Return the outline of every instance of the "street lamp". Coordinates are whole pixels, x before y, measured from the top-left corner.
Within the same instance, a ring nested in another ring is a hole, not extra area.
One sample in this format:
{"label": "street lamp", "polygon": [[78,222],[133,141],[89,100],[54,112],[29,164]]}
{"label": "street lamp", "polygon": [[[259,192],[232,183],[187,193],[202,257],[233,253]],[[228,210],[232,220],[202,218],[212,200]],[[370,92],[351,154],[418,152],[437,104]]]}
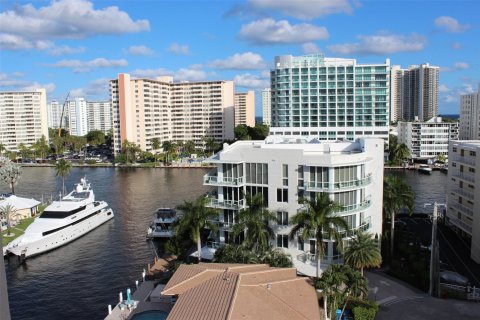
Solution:
{"label": "street lamp", "polygon": [[[445,208],[445,204],[440,204],[434,201],[433,206],[432,225],[432,237],[431,246],[430,254],[431,252],[430,263],[430,277],[429,294],[434,297],[434,290],[437,289],[434,283],[434,279],[437,279],[438,275],[438,271],[436,270],[439,253],[438,254],[437,232],[438,208],[440,206]],[[424,207],[432,205],[431,203],[424,203]]]}

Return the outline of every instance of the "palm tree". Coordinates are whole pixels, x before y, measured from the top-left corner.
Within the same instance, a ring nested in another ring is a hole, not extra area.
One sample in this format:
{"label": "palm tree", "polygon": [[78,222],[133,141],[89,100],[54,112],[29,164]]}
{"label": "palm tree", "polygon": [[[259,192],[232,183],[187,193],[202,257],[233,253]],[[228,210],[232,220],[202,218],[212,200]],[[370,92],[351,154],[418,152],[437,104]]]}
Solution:
{"label": "palm tree", "polygon": [[351,239],[348,246],[345,250],[344,255],[344,259],[345,263],[355,268],[359,269],[362,276],[364,267],[380,267],[382,260],[382,258],[377,244],[370,234],[362,232],[359,232],[355,238]]}
{"label": "palm tree", "polygon": [[218,217],[219,214],[217,210],[212,208],[207,207],[208,198],[200,197],[193,202],[189,202],[185,201],[184,204],[177,207],[178,210],[182,211],[183,215],[180,220],[177,228],[180,230],[188,230],[192,239],[197,245],[198,262],[201,261],[201,230],[207,226],[210,230],[216,230],[216,225],[209,220]]}
{"label": "palm tree", "polygon": [[323,240],[325,235],[329,239],[334,238],[340,247],[342,245],[342,241],[339,228],[347,230],[348,226],[347,221],[335,213],[339,211],[344,207],[330,199],[328,193],[318,193],[313,200],[300,199],[300,203],[306,204],[306,208],[301,212],[295,215],[291,220],[293,227],[289,235],[291,241],[300,232],[302,239],[316,238],[316,249],[317,253],[315,258],[317,263],[316,276],[319,277],[321,262],[321,258],[324,255],[325,249]]}
{"label": "palm tree", "polygon": [[226,244],[217,249],[215,253],[213,262],[218,263],[236,263],[251,264],[260,263],[259,257],[252,251],[246,247],[242,245],[230,244]]}
{"label": "palm tree", "polygon": [[184,146],[185,152],[189,155],[190,155],[195,152],[195,143],[191,140],[189,140],[185,142]]}
{"label": "palm tree", "polygon": [[413,210],[415,195],[410,186],[406,183],[404,179],[401,179],[397,176],[388,175],[384,178],[383,199],[383,210],[386,217],[390,218],[391,229],[390,232],[390,259],[393,257],[394,241],[395,214],[402,208],[407,208],[411,214]]}
{"label": "palm tree", "polygon": [[162,148],[165,154],[165,164],[168,165],[169,161],[169,155],[173,152],[175,148],[175,144],[173,142],[169,141],[164,141],[162,144]]}
{"label": "palm tree", "polygon": [[151,139],[151,145],[153,150],[155,150],[155,162],[157,162],[158,151],[157,153],[156,149],[157,151],[160,147],[160,139],[158,138],[155,138]]}
{"label": "palm tree", "polygon": [[205,147],[206,151],[211,151],[211,152],[213,156],[213,152],[218,148],[218,144],[213,137],[204,137],[204,139]]}
{"label": "palm tree", "polygon": [[56,172],[56,176],[58,176],[62,177],[62,197],[65,193],[65,177],[69,175],[72,167],[71,162],[62,158],[57,163],[55,167]]}
{"label": "palm tree", "polygon": [[409,158],[411,153],[407,145],[403,143],[396,145],[393,150],[393,161],[396,162],[401,162]]}
{"label": "palm tree", "polygon": [[3,216],[7,223],[7,236],[10,236],[11,232],[11,221],[10,223],[11,217],[15,215],[17,210],[12,205],[8,204],[7,205],[0,207],[0,216]]}
{"label": "palm tree", "polygon": [[274,233],[272,229],[269,225],[269,221],[277,221],[276,215],[272,212],[266,209],[262,193],[257,193],[254,197],[247,193],[245,198],[246,200],[246,208],[241,210],[238,214],[238,221],[232,228],[233,237],[239,236],[243,231],[245,235],[244,244],[247,248],[257,251],[263,251],[267,249],[269,245],[269,239],[273,239]]}

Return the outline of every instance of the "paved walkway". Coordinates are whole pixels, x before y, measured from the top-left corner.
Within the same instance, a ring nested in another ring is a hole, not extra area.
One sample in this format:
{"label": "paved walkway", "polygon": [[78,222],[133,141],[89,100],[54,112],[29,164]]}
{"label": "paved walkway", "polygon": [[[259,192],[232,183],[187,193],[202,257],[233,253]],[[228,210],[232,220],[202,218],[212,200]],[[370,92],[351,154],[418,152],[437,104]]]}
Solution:
{"label": "paved walkway", "polygon": [[430,319],[437,320],[464,319],[480,319],[480,303],[460,300],[452,300],[432,298],[427,294],[401,281],[387,275],[380,271],[366,271],[365,274],[369,281],[369,298],[376,301],[381,306],[375,320],[417,320],[426,320]]}

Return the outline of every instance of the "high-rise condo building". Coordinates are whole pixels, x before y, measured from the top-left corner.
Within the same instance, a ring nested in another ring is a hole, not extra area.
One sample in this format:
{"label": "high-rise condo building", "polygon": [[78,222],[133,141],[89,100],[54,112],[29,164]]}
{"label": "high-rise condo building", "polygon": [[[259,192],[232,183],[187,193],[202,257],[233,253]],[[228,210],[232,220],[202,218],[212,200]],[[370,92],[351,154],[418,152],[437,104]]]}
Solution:
{"label": "high-rise condo building", "polygon": [[[361,229],[381,240],[382,224],[382,206],[383,170],[377,170],[383,167],[384,140],[376,138],[363,138],[355,141],[333,142],[321,142],[317,139],[307,140],[274,136],[270,136],[264,141],[238,141],[231,145],[224,144],[223,150],[207,161],[217,166],[204,176],[204,185],[214,187],[208,206],[219,209],[220,213],[217,221],[220,230],[216,235],[217,246],[234,240],[231,231],[238,219],[239,211],[246,208],[246,195],[262,194],[266,208],[276,213],[278,221],[270,224],[275,234],[271,245],[282,249],[289,253],[298,272],[312,276],[316,273],[316,241],[314,237],[303,238],[298,234],[291,241],[289,234],[292,228],[291,219],[299,212],[306,209],[305,205],[300,203],[300,199],[313,199],[321,193],[327,193],[330,199],[343,206],[338,215],[344,218],[349,226],[349,232],[341,231],[344,240],[350,239]],[[342,263],[342,255],[333,239],[325,239],[326,254],[322,259],[322,269],[326,268],[330,263]]]}
{"label": "high-rise condo building", "polygon": [[439,67],[435,66],[431,66],[427,63],[424,64],[409,66],[409,69],[402,69],[398,66],[393,66],[391,73],[391,91],[391,101],[394,102],[391,113],[396,115],[390,119],[392,121],[400,120],[407,121],[413,121],[417,119],[421,121],[426,121],[438,115],[438,105]]}
{"label": "high-rise condo building", "polygon": [[47,112],[46,93],[45,89],[37,89],[32,91],[4,92],[0,92],[0,143],[4,146],[6,150],[13,151],[18,151],[18,146],[21,142],[28,147],[35,143],[39,139],[43,136],[48,140],[48,121]]}
{"label": "high-rise condo building", "polygon": [[446,191],[447,199],[446,223],[452,226],[459,233],[466,238],[470,246],[470,254],[472,259],[480,264],[480,162],[480,140],[462,141],[451,141],[449,151],[449,158],[447,192]]}
{"label": "high-rise condo building", "polygon": [[425,122],[421,121],[407,122],[399,121],[397,125],[398,131],[398,143],[405,143],[410,150],[412,158],[424,159],[428,159],[436,157],[440,155],[448,155],[448,150],[450,141],[458,140],[458,122],[451,123],[449,122],[442,122],[442,117],[434,117]]}
{"label": "high-rise condo building", "polygon": [[275,58],[275,68],[271,71],[272,121],[271,134],[297,137],[301,136],[317,137],[321,140],[335,140],[342,139],[353,140],[359,137],[368,136],[380,137],[388,141],[389,121],[389,88],[390,62],[387,58],[386,63],[372,64],[357,64],[355,59],[326,58],[320,54],[303,56],[279,56]]}
{"label": "high-rise condo building", "polygon": [[235,126],[242,124],[252,127],[256,126],[255,125],[255,95],[254,91],[249,91],[245,93],[235,93],[234,105],[235,117]]}
{"label": "high-rise condo building", "polygon": [[476,93],[462,95],[460,103],[460,117],[459,140],[480,140],[480,83],[478,89]]}
{"label": "high-rise condo building", "polygon": [[110,101],[87,101],[87,110],[88,128],[88,132],[96,130],[104,132],[106,134],[112,127],[112,112],[111,105]]}
{"label": "high-rise condo building", "polygon": [[271,90],[270,88],[266,88],[262,90],[262,118],[263,124],[270,126],[271,124]]}
{"label": "high-rise condo building", "polygon": [[[62,115],[62,111],[63,105],[59,104],[59,102],[57,101],[52,101],[47,105],[48,115],[48,127],[51,128],[59,128]],[[67,114],[68,110],[65,110],[63,116],[63,122],[61,126],[64,130],[67,126]]]}
{"label": "high-rise condo building", "polygon": [[88,132],[88,124],[87,103],[84,98],[77,98],[74,100],[68,101],[68,123],[69,131],[70,135],[79,136],[85,136]]}
{"label": "high-rise condo building", "polygon": [[160,77],[156,80],[150,79],[131,79],[129,74],[119,74],[118,79],[110,80],[114,142],[114,148],[115,154],[121,152],[121,146],[125,139],[138,145],[143,151],[152,151],[151,140],[158,137],[162,141],[187,141],[191,140],[199,147],[204,146],[204,138],[211,137],[217,142],[234,139],[234,81],[214,81],[173,83],[173,77]]}

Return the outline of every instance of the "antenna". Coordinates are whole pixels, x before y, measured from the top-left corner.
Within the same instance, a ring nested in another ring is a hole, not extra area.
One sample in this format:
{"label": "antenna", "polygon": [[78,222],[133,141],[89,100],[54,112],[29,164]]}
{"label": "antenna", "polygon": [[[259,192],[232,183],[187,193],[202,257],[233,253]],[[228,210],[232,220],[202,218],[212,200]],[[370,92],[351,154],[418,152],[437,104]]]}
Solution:
{"label": "antenna", "polygon": [[70,93],[69,91],[68,93],[62,107],[62,111],[60,119],[60,123],[58,131],[58,136],[60,139],[61,135],[61,132],[63,120],[63,117],[66,103],[67,103]]}

